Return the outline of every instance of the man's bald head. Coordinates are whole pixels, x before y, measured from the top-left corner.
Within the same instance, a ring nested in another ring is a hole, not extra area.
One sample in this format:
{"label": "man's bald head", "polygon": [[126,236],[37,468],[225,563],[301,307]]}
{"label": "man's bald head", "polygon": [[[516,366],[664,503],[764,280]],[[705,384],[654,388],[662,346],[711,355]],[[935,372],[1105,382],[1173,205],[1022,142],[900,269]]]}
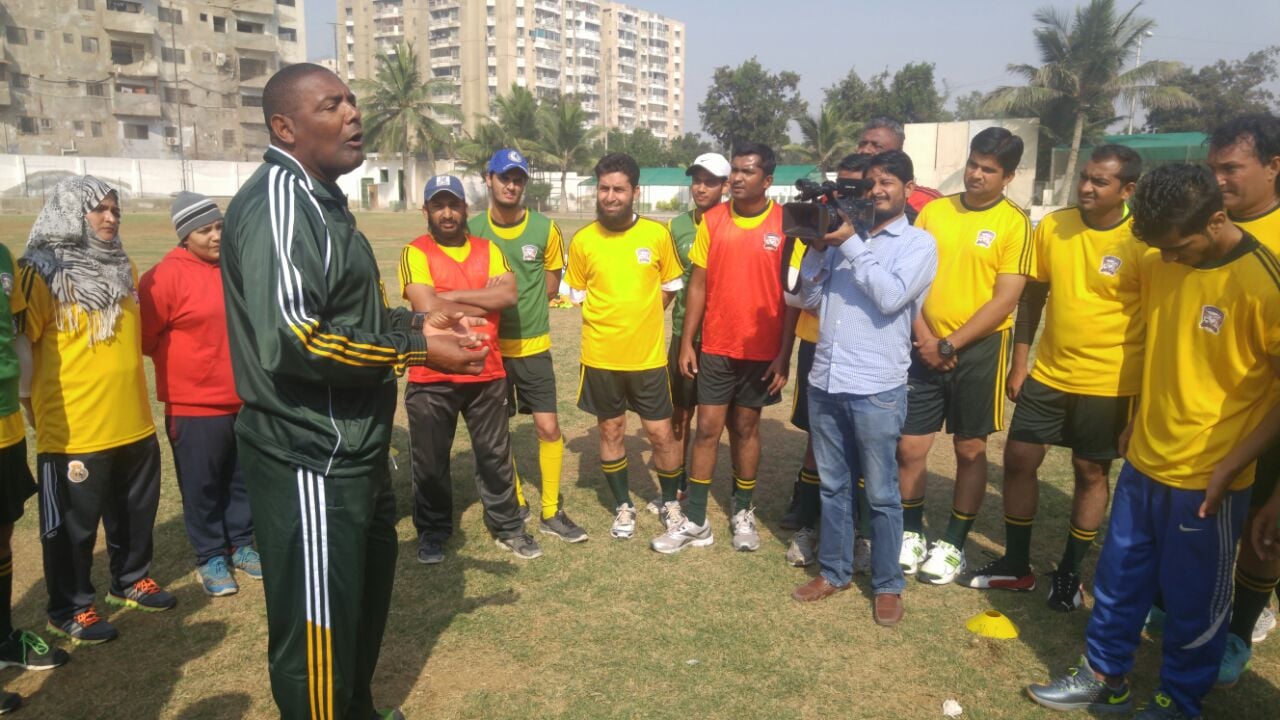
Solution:
{"label": "man's bald head", "polygon": [[286,66],[275,73],[265,85],[263,93],[263,107],[264,121],[270,131],[272,115],[290,115],[296,110],[301,96],[298,90],[303,80],[318,74],[336,76],[332,71],[320,65],[311,63],[299,63]]}

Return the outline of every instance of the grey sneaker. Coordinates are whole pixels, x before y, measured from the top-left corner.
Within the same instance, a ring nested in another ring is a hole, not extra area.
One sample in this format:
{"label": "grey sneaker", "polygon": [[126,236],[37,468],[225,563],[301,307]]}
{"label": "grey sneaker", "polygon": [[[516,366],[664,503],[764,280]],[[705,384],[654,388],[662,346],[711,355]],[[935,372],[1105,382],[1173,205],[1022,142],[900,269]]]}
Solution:
{"label": "grey sneaker", "polygon": [[425,538],[420,539],[417,554],[417,559],[419,563],[426,565],[441,564],[445,558],[443,543],[435,539]]}
{"label": "grey sneaker", "polygon": [[613,537],[619,539],[630,539],[635,534],[636,520],[636,511],[633,505],[629,503],[623,503],[618,505],[615,511],[615,518],[610,532]]}
{"label": "grey sneaker", "polygon": [[682,515],[680,523],[670,526],[663,534],[651,540],[651,548],[655,551],[665,554],[674,554],[689,546],[696,547],[706,547],[712,545],[714,541],[709,522],[705,521],[702,525],[695,525]]}
{"label": "grey sneaker", "polygon": [[665,530],[673,526],[681,524],[685,518],[682,507],[678,501],[665,502],[663,506],[659,511],[658,516]]}
{"label": "grey sneaker", "polygon": [[817,532],[809,528],[801,528],[795,532],[785,556],[787,563],[796,567],[805,567],[813,564],[816,560]]}
{"label": "grey sneaker", "polygon": [[855,537],[854,547],[853,574],[869,574],[871,569],[871,544],[869,538],[859,535]]}
{"label": "grey sneaker", "polygon": [[517,558],[528,560],[541,557],[543,553],[533,537],[526,533],[522,533],[508,538],[495,538],[498,547],[513,552]]}
{"label": "grey sneaker", "polygon": [[1126,682],[1115,689],[1096,678],[1087,661],[1082,657],[1076,667],[1070,668],[1066,674],[1052,680],[1047,684],[1033,684],[1027,687],[1026,691],[1030,698],[1042,706],[1059,711],[1082,710],[1098,713],[1115,713],[1128,712],[1132,706],[1130,689]]}
{"label": "grey sneaker", "polygon": [[539,528],[540,532],[554,536],[566,542],[577,543],[589,540],[586,532],[569,518],[561,508],[550,518],[541,520]]}
{"label": "grey sneaker", "polygon": [[735,550],[742,551],[754,551],[758,549],[760,541],[756,526],[754,515],[754,507],[737,511],[731,518],[730,525],[732,536],[732,545]]}

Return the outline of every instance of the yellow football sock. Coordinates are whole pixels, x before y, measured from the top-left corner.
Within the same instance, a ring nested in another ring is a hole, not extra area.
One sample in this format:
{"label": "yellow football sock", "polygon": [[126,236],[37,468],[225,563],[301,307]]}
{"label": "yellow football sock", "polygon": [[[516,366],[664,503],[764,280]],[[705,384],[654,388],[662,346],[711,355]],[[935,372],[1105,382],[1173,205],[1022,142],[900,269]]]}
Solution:
{"label": "yellow football sock", "polygon": [[527,503],[523,494],[521,481],[515,461],[514,457],[512,457],[513,480],[515,493],[518,504],[521,508],[526,507]]}
{"label": "yellow football sock", "polygon": [[539,440],[539,463],[542,476],[542,493],[541,497],[542,519],[548,519],[555,515],[558,509],[560,484],[562,471],[564,448],[563,435],[553,441],[547,441]]}

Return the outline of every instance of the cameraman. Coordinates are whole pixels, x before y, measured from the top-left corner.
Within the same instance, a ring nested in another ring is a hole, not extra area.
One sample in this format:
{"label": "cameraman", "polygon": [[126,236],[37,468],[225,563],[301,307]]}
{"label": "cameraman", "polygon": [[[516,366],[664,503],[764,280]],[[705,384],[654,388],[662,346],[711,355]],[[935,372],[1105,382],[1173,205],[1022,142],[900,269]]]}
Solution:
{"label": "cameraman", "polygon": [[873,156],[865,176],[875,183],[870,193],[875,208],[865,240],[856,236],[848,221],[813,247],[801,265],[803,305],[819,309],[820,331],[810,382],[809,409],[812,438],[819,471],[822,505],[818,577],[794,590],[793,599],[804,602],[820,600],[851,586],[853,559],[853,515],[854,477],[864,476],[871,511],[874,620],[880,625],[896,625],[903,616],[902,592],[906,583],[898,559],[902,534],[902,515],[897,477],[896,446],[906,414],[906,381],[910,360],[912,319],[917,315],[937,268],[935,239],[908,223],[903,213],[914,184],[913,164],[907,154],[895,150]]}

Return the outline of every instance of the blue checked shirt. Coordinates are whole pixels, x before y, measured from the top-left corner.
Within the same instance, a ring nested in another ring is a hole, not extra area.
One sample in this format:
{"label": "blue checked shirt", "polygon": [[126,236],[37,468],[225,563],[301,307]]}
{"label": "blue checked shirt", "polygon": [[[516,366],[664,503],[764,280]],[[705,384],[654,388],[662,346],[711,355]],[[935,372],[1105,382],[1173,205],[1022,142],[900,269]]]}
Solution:
{"label": "blue checked shirt", "polygon": [[821,251],[809,249],[801,264],[801,301],[805,308],[818,310],[820,326],[815,358],[808,382],[814,387],[832,394],[872,395],[905,385],[910,364],[912,322],[920,310],[937,268],[937,244],[928,232],[910,225],[903,215],[864,241],[855,236],[838,246]]}

